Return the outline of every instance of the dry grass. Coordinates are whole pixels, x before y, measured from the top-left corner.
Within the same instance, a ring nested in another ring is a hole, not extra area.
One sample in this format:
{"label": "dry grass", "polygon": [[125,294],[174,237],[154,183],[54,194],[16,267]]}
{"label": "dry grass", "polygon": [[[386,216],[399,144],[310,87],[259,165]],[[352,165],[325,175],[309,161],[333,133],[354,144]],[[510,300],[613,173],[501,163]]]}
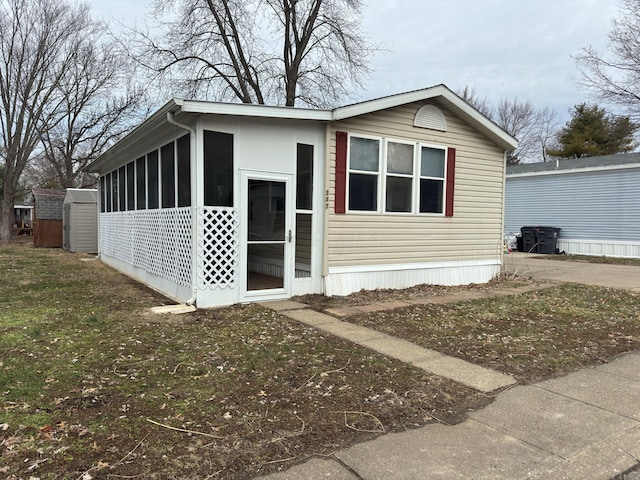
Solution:
{"label": "dry grass", "polygon": [[[489,400],[477,392],[295,322],[257,305],[238,306],[175,317],[151,315],[147,309],[167,300],[96,261],[82,261],[83,256],[22,245],[0,249],[0,472],[7,478],[247,478],[284,468],[314,455],[327,455],[339,448],[390,431],[412,428],[436,421],[459,422],[467,409],[480,407]],[[514,296],[488,298],[496,289],[526,285],[530,281],[515,278],[469,287],[421,287],[400,291],[362,292],[343,299],[305,298],[317,308],[428,296],[459,295],[458,301],[354,316],[347,319],[411,340],[422,345],[515,375],[523,383],[560,374],[640,346],[640,310],[637,294],[593,287],[565,286]],[[461,297],[480,290],[487,298],[462,301]]]}

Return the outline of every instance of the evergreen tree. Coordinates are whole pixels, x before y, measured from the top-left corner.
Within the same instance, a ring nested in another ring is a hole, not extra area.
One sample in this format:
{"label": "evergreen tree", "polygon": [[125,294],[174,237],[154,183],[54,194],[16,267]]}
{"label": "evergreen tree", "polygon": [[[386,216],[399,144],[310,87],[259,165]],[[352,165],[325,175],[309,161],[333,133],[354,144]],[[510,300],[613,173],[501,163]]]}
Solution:
{"label": "evergreen tree", "polygon": [[636,146],[633,133],[638,129],[638,125],[632,122],[629,116],[616,117],[609,114],[602,108],[595,105],[589,105],[584,102],[575,106],[571,110],[572,118],[559,132],[557,138],[560,148],[548,151],[549,155],[565,158],[576,158],[606,155],[629,152],[633,150]]}

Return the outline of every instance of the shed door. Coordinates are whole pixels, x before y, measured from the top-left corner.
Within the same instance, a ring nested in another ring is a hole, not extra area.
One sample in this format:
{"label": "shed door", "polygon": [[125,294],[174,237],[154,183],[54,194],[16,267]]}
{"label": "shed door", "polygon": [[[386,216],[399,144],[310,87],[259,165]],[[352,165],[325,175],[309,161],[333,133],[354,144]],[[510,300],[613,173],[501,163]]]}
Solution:
{"label": "shed door", "polygon": [[244,290],[247,297],[261,296],[267,298],[288,297],[290,290],[290,276],[291,272],[293,243],[292,224],[292,206],[290,188],[290,177],[246,172],[243,175],[243,209],[241,216],[245,218],[243,233],[243,252]]}

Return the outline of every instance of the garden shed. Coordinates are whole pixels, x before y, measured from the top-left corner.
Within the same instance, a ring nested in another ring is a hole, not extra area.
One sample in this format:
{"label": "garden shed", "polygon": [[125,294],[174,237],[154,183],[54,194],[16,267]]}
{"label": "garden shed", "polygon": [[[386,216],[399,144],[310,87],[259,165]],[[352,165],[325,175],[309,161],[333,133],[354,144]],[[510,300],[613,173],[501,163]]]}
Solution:
{"label": "garden shed", "polygon": [[99,249],[101,260],[178,300],[202,307],[287,298],[300,294],[345,295],[362,289],[401,288],[422,283],[453,285],[486,282],[500,272],[502,261],[503,209],[506,151],[516,148],[517,141],[442,84],[437,86],[326,110],[172,99],[87,168],[99,176]]}
{"label": "garden shed", "polygon": [[62,229],[63,203],[66,194],[64,190],[33,189],[34,201],[34,245],[41,247],[62,247],[63,241]]}
{"label": "garden shed", "polygon": [[519,165],[507,167],[506,186],[505,233],[518,233],[523,226],[547,226],[561,228],[556,249],[571,254],[640,258],[640,166],[640,152],[614,155],[559,160],[552,162]]}
{"label": "garden shed", "polygon": [[73,252],[98,253],[98,220],[97,207],[98,193],[97,189],[72,189],[67,189],[63,204],[63,248],[68,251]]}

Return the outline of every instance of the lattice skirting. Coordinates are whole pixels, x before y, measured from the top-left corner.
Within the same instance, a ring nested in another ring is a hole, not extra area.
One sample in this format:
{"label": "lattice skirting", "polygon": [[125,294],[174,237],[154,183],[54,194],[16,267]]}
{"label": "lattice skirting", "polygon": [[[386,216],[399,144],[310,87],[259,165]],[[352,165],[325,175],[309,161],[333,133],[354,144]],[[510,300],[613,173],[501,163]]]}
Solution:
{"label": "lattice skirting", "polygon": [[198,234],[197,261],[198,273],[198,288],[202,289],[217,288],[235,288],[237,283],[239,251],[239,214],[234,208],[210,207],[202,207],[197,210]]}
{"label": "lattice skirting", "polygon": [[100,245],[101,253],[176,284],[187,287],[191,286],[192,274],[192,217],[191,208],[180,208],[176,209],[146,210],[105,213],[100,214]]}

